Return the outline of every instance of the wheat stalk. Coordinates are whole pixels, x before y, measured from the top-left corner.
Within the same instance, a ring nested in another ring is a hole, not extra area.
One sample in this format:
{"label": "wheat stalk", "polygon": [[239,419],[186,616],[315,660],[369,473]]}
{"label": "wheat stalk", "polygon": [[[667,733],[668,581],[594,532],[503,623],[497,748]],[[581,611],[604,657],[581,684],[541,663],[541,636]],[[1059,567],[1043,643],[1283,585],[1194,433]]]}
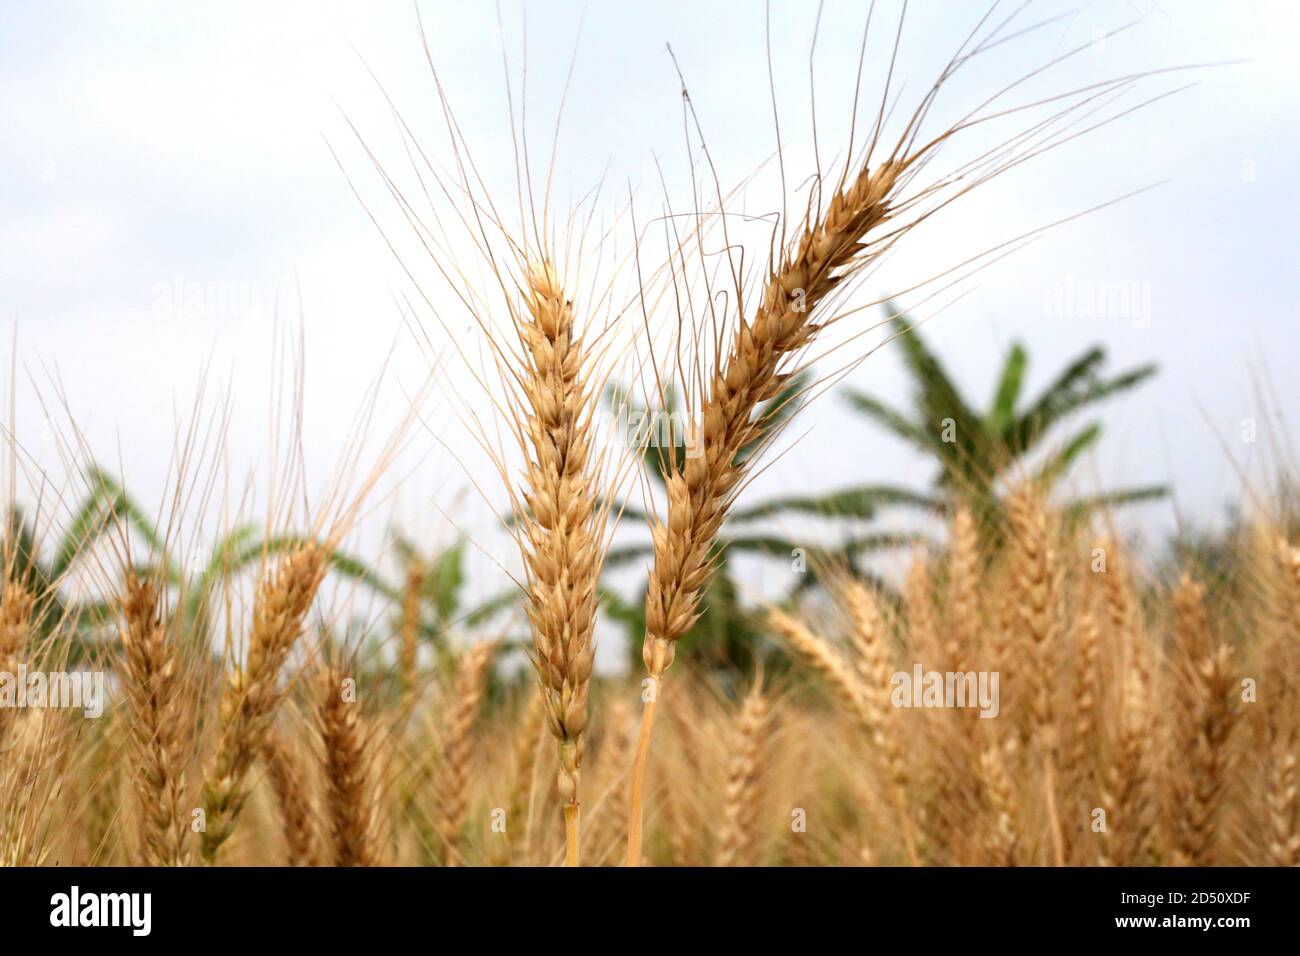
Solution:
{"label": "wheat stalk", "polygon": [[1214,640],[1204,603],[1205,586],[1183,574],[1172,599],[1181,658],[1176,692],[1179,703],[1176,728],[1175,754],[1182,762],[1171,769],[1170,818],[1172,825],[1172,848],[1175,862],[1187,865],[1205,865],[1211,860],[1219,832],[1219,823],[1232,760],[1229,742],[1239,714],[1233,704],[1234,676],[1229,669],[1230,647]]}
{"label": "wheat stalk", "polygon": [[1077,813],[1095,773],[1094,756],[1100,748],[1099,717],[1102,692],[1101,685],[1101,632],[1094,615],[1085,611],[1077,622],[1075,638],[1075,660],[1073,706],[1073,719],[1068,745],[1063,754],[1063,775],[1074,797],[1070,802]]}
{"label": "wheat stalk", "polygon": [[341,667],[331,663],[323,668],[318,678],[316,716],[322,748],[326,807],[334,861],[337,866],[376,866],[382,863],[379,841],[376,837],[374,759],[352,680]]}
{"label": "wheat stalk", "polygon": [[724,791],[724,804],[722,825],[718,840],[716,865],[726,867],[753,865],[762,792],[762,776],[766,745],[770,730],[770,704],[758,680],[744,699],[735,721]]}
{"label": "wheat stalk", "polygon": [[316,813],[311,796],[305,769],[286,739],[273,730],[264,740],[261,754],[280,812],[287,853],[286,864],[293,867],[312,867],[320,864],[316,826]]}
{"label": "wheat stalk", "polygon": [[919,865],[914,823],[909,809],[907,796],[909,777],[898,722],[898,713],[890,702],[893,668],[884,620],[875,596],[861,581],[850,579],[843,582],[839,593],[852,621],[853,642],[859,656],[859,671],[862,679],[860,695],[864,706],[864,726],[881,756],[890,786],[891,799],[909,859],[913,866]]}
{"label": "wheat stalk", "polygon": [[[26,651],[31,634],[35,605],[35,595],[21,582],[7,574],[0,595],[0,672],[14,674]],[[0,754],[6,747],[12,716],[9,708],[0,708]]]}
{"label": "wheat stalk", "polygon": [[524,438],[529,453],[524,481],[526,512],[521,519],[521,542],[529,580],[527,609],[533,638],[534,660],[546,702],[549,729],[557,742],[560,760],[558,781],[566,829],[566,864],[579,865],[579,785],[588,717],[588,693],[594,658],[593,634],[597,603],[596,583],[603,563],[603,513],[596,504],[600,491],[591,452],[591,429],[595,397],[588,383],[584,345],[575,328],[574,311],[550,262],[540,262],[529,268],[526,307],[518,325],[523,356]]}
{"label": "wheat stalk", "polygon": [[1275,741],[1265,757],[1267,762],[1266,805],[1268,834],[1265,844],[1269,858],[1275,866],[1293,867],[1300,864],[1300,800],[1296,797],[1300,791],[1300,775],[1297,771],[1297,732],[1293,726],[1284,730],[1273,731]]}
{"label": "wheat stalk", "polygon": [[1031,716],[1040,750],[1045,803],[1054,864],[1064,867],[1066,857],[1064,838],[1057,802],[1056,774],[1059,740],[1052,690],[1055,683],[1055,661],[1059,614],[1060,573],[1053,543],[1053,530],[1037,489],[1027,485],[1012,495],[1008,505],[1008,514],[1013,531],[1016,612],[1028,644],[1026,649],[1032,686]]}
{"label": "wheat stalk", "polygon": [[542,736],[546,731],[546,702],[542,693],[538,691],[530,696],[522,714],[515,742],[513,765],[514,774],[506,816],[507,836],[505,857],[517,863],[527,859],[530,842],[532,818],[532,800],[534,792],[537,755]]}
{"label": "wheat stalk", "polygon": [[204,828],[201,839],[202,858],[209,864],[214,863],[221,847],[231,835],[248,794],[245,778],[270,728],[284,691],[279,683],[279,673],[301,635],[303,622],[325,573],[328,552],[322,547],[311,543],[286,554],[258,584],[246,662],[230,671],[220,702],[220,734],[203,789]]}
{"label": "wheat stalk", "polygon": [[135,752],[134,783],[140,805],[139,838],[141,857],[147,866],[184,866],[190,862],[189,819],[185,806],[188,739],[184,719],[179,652],[167,638],[167,629],[160,612],[158,590],[152,582],[130,573],[120,600],[123,684],[131,710],[130,729]]}
{"label": "wheat stalk", "polygon": [[798,368],[799,357],[829,323],[820,319],[821,306],[835,290],[888,249],[908,228],[905,223],[874,244],[868,234],[893,219],[910,170],[943,142],[947,134],[913,150],[912,129],[924,113],[923,107],[887,159],[873,165],[871,149],[854,175],[849,169],[820,214],[809,213],[799,238],[774,259],[752,318],[742,315],[701,390],[698,413],[701,453],[686,458],[684,466],[670,459],[667,478],[667,520],[651,520],[654,559],[645,601],[645,631],[642,651],[653,692],[644,711],[629,804],[629,866],[640,860],[641,802],[659,685],[674,657],[676,644],[697,619],[700,597],[713,571],[713,552],[721,526],[753,462],[740,451],[760,438],[765,421],[757,411],[778,396]]}
{"label": "wheat stalk", "polygon": [[949,669],[955,672],[965,671],[972,656],[978,653],[981,605],[979,592],[980,574],[980,560],[978,532],[969,508],[962,506],[955,513],[952,524],[947,614],[948,638],[945,648]]}
{"label": "wheat stalk", "polygon": [[992,744],[981,752],[979,764],[990,811],[990,819],[983,835],[984,848],[996,865],[1018,866],[1021,840],[1017,825],[1019,809],[1011,779],[1006,764],[1008,747],[1014,755],[1015,738],[1011,738],[1006,745]]}
{"label": "wheat stalk", "polygon": [[858,674],[829,643],[796,618],[777,608],[768,608],[767,616],[768,625],[818,671],[873,745],[885,772],[890,799],[911,864],[919,865],[914,826],[908,813],[906,796],[907,778],[906,768],[889,693],[892,670],[884,640],[883,624],[875,601],[865,587],[854,581],[846,581],[840,592],[853,621],[854,644],[859,654]]}
{"label": "wheat stalk", "polygon": [[418,691],[418,652],[425,573],[422,563],[414,557],[408,567],[403,586],[399,635],[399,687],[404,710],[411,709]]}
{"label": "wheat stalk", "polygon": [[[1280,866],[1300,866],[1300,774],[1296,771],[1300,749],[1300,732],[1297,728],[1297,687],[1294,676],[1300,633],[1300,548],[1293,547],[1285,538],[1278,537],[1272,549],[1277,560],[1271,563],[1274,579],[1280,571],[1280,580],[1270,605],[1276,633],[1267,647],[1266,672],[1270,686],[1264,721],[1265,754],[1265,810],[1267,818],[1266,852],[1274,864]],[[1259,542],[1263,549],[1270,549],[1268,542]]]}
{"label": "wheat stalk", "polygon": [[458,866],[464,862],[460,852],[460,838],[467,806],[469,763],[473,750],[472,731],[486,687],[487,675],[497,644],[484,642],[472,646],[462,654],[455,682],[454,695],[442,756],[440,787],[441,806],[437,827],[445,847],[447,866]]}
{"label": "wheat stalk", "polygon": [[1121,674],[1118,722],[1102,795],[1102,807],[1105,813],[1105,828],[1102,832],[1100,862],[1104,865],[1135,865],[1142,862],[1151,831],[1154,808],[1151,792],[1151,681],[1146,668],[1139,662],[1131,661]]}

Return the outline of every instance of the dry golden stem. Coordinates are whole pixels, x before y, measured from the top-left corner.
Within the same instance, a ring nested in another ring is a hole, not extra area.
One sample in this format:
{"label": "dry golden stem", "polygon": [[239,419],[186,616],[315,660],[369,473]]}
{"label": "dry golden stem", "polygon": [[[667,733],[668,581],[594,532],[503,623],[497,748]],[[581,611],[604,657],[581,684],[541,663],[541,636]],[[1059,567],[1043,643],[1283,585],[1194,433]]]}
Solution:
{"label": "dry golden stem", "polygon": [[566,841],[565,846],[565,867],[580,867],[580,842],[579,838],[580,822],[580,805],[576,803],[566,803],[563,808]]}
{"label": "dry golden stem", "polygon": [[639,866],[641,862],[641,830],[643,818],[642,797],[648,763],[649,752],[653,731],[658,695],[661,688],[661,680],[649,677],[647,687],[649,696],[644,705],[629,789],[628,852],[626,864],[633,867]]}

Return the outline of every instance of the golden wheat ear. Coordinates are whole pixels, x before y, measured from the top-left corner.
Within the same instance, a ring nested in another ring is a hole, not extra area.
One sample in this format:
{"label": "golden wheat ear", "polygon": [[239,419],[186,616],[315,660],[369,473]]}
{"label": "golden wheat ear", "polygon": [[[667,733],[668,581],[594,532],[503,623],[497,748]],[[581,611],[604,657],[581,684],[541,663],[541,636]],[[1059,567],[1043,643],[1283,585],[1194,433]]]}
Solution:
{"label": "golden wheat ear", "polygon": [[1057,552],[1057,529],[1051,513],[1043,502],[1040,489],[1027,485],[1013,492],[1007,505],[1012,534],[1013,596],[1032,692],[1031,711],[1035,740],[1040,753],[1041,773],[1049,836],[1055,865],[1064,867],[1066,858],[1065,840],[1058,805],[1059,726],[1056,694],[1062,586],[1061,567]]}
{"label": "golden wheat ear", "polygon": [[1204,866],[1214,861],[1230,778],[1235,762],[1233,736],[1241,712],[1234,699],[1236,676],[1230,666],[1232,648],[1216,636],[1205,604],[1205,586],[1184,573],[1173,594],[1172,601],[1179,656],[1175,673],[1174,765],[1170,768],[1167,802],[1173,861],[1179,865]]}
{"label": "golden wheat ear", "polygon": [[[827,314],[852,283],[932,215],[972,189],[1069,139],[1054,127],[1090,102],[1086,89],[1061,98],[1074,101],[1044,123],[1033,124],[992,152],[924,186],[915,181],[943,145],[969,128],[1029,109],[1030,105],[993,111],[988,108],[1001,92],[928,140],[920,135],[934,101],[964,63],[994,47],[1002,25],[985,32],[982,20],[921,100],[893,147],[881,147],[880,136],[887,115],[892,66],[868,147],[860,152],[850,145],[843,172],[833,189],[817,190],[789,245],[783,223],[773,236],[774,251],[755,308],[730,317],[729,329],[720,328],[716,318],[697,326],[684,309],[678,322],[695,334],[696,354],[685,364],[693,370],[682,385],[703,445],[699,454],[666,461],[667,515],[651,519],[653,558],[646,595],[643,658],[651,684],[657,688],[673,661],[677,643],[698,619],[700,599],[711,578],[719,534],[732,505],[745,486],[758,454],[743,454],[744,449],[764,449],[781,429],[759,410],[778,396],[808,363],[810,347],[833,323],[859,309]],[[645,707],[629,805],[629,866],[640,860],[642,796],[658,695],[653,692]],[[750,301],[741,278],[727,291],[735,303]],[[1134,82],[1130,76],[1102,85],[1114,91]],[[675,382],[658,382],[662,398]],[[966,262],[985,260],[991,250]],[[745,271],[732,262],[735,277]],[[1042,143],[1034,137],[1051,130]]]}
{"label": "golden wheat ear", "polygon": [[[14,673],[27,651],[32,635],[36,596],[6,568],[3,589],[0,593],[0,672]],[[0,707],[0,751],[5,747],[13,712],[8,708]]]}
{"label": "golden wheat ear", "polygon": [[440,808],[437,829],[445,849],[445,861],[448,866],[459,866],[465,863],[461,847],[461,838],[468,802],[470,763],[474,748],[472,733],[486,689],[490,667],[498,646],[493,642],[482,642],[461,653],[455,678],[452,703],[441,758],[439,785]]}
{"label": "golden wheat ear", "polygon": [[[891,219],[911,168],[930,151],[929,145],[912,154],[904,150],[875,165],[869,154],[854,176],[836,190],[823,210],[809,218],[796,244],[779,252],[770,268],[754,315],[741,316],[700,391],[698,414],[701,453],[687,457],[684,465],[670,461],[667,478],[667,520],[652,519],[654,561],[646,592],[643,659],[654,690],[675,657],[676,644],[697,620],[700,597],[712,576],[714,548],[723,523],[756,457],[741,454],[745,448],[770,441],[760,409],[780,395],[798,369],[800,357],[825,326],[821,307],[846,280],[874,260],[887,245],[872,245],[867,236]],[[658,692],[645,705],[629,804],[628,866],[640,861],[642,796]]]}
{"label": "golden wheat ear", "polygon": [[534,661],[544,700],[547,725],[557,744],[560,761],[558,784],[564,808],[567,866],[579,864],[580,777],[588,722],[588,697],[595,652],[593,637],[598,601],[597,583],[607,548],[602,500],[610,500],[594,448],[593,422],[597,396],[590,383],[591,358],[576,327],[574,307],[551,263],[543,260],[529,265],[523,308],[516,319],[522,367],[514,371],[521,383],[519,436],[526,460],[518,538],[527,573],[527,611],[531,629]]}
{"label": "golden wheat ear", "polygon": [[898,715],[889,698],[893,668],[884,623],[875,596],[863,583],[847,578],[837,584],[837,598],[850,620],[852,643],[857,659],[851,662],[829,642],[793,616],[775,608],[768,608],[768,625],[822,676],[870,745],[885,780],[890,803],[911,865],[920,865],[913,820],[907,796],[909,781]]}
{"label": "golden wheat ear", "polygon": [[756,680],[743,701],[734,723],[724,791],[724,807],[716,860],[716,866],[751,866],[755,864],[758,847],[758,827],[763,790],[763,775],[773,718],[772,702],[764,692],[760,678]]}
{"label": "golden wheat ear", "polygon": [[510,863],[517,865],[528,861],[532,831],[533,806],[538,751],[547,732],[546,725],[546,702],[542,690],[530,694],[521,714],[514,743],[513,768],[513,781],[507,806],[508,839],[503,853]]}
{"label": "golden wheat ear", "polygon": [[295,748],[291,738],[273,729],[262,743],[261,756],[279,810],[285,846],[285,862],[292,867],[311,867],[320,865],[319,839],[317,832],[317,812],[306,769]]}
{"label": "golden wheat ear", "polygon": [[269,731],[286,690],[280,685],[280,672],[302,635],[305,619],[325,574],[329,554],[323,545],[309,543],[289,552],[264,571],[257,588],[246,661],[228,672],[219,703],[219,736],[203,787],[204,826],[199,844],[204,862],[214,864],[221,846],[230,838],[248,795],[248,773]]}
{"label": "golden wheat ear", "polygon": [[355,681],[350,670],[333,661],[322,666],[315,678],[315,716],[322,752],[326,815],[334,864],[338,866],[379,866],[384,862],[375,809],[379,805],[375,750],[356,693]]}
{"label": "golden wheat ear", "polygon": [[181,866],[190,864],[189,813],[185,801],[187,794],[187,766],[191,744],[185,714],[182,657],[176,643],[168,638],[169,629],[163,617],[157,585],[130,572],[119,599],[120,613],[119,639],[122,647],[122,681],[131,716],[130,728],[134,759],[133,779],[139,803],[139,850],[142,863],[153,866]]}

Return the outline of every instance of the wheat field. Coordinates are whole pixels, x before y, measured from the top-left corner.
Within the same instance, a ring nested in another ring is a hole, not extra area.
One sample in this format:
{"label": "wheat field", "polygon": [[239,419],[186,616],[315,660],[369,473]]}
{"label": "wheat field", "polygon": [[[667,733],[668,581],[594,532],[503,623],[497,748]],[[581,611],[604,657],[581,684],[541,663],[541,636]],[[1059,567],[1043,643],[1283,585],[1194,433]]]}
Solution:
{"label": "wheat field", "polygon": [[[748,686],[726,686],[688,666],[665,690],[645,792],[642,861],[648,865],[1295,865],[1298,855],[1296,752],[1300,713],[1294,678],[1300,603],[1300,549],[1269,522],[1252,523],[1237,540],[1244,577],[1154,582],[1107,531],[1064,527],[1053,512],[1025,497],[1010,541],[992,542],[960,511],[943,552],[915,558],[899,599],[842,572],[832,574],[834,598],[797,612],[772,607],[753,625],[791,650],[796,663],[780,676],[752,674]],[[571,803],[564,751],[554,747],[546,687],[530,679],[493,680],[493,663],[506,649],[490,640],[466,646],[440,665],[414,668],[409,656],[384,675],[355,679],[356,661],[339,660],[304,610],[319,579],[319,555],[303,549],[273,562],[255,591],[250,659],[226,676],[185,666],[180,637],[159,610],[157,589],[128,577],[119,598],[121,649],[104,715],[96,721],[66,710],[4,710],[3,859],[12,864],[552,865],[565,859],[564,807]],[[582,863],[621,866],[627,849],[628,797],[646,685],[623,679],[592,679],[583,773]],[[1000,674],[996,715],[971,708],[895,705],[896,675],[919,667],[927,671]],[[6,658],[54,669],[30,643],[32,597],[12,584],[2,605]],[[391,644],[405,641],[398,614]]]}
{"label": "wheat field", "polygon": [[[921,232],[931,218],[1016,169],[1160,100],[1135,72],[1020,102],[965,89],[964,67],[1035,31],[987,13],[938,75],[907,86],[883,58],[844,139],[799,174],[757,257],[731,242],[733,195],[718,184],[697,191],[658,259],[645,231],[619,249],[584,203],[561,213],[545,176],[528,171],[514,212],[487,193],[450,111],[448,157],[408,150],[424,200],[400,186],[393,165],[369,157],[409,244],[379,229],[419,292],[405,301],[439,379],[448,362],[471,366],[492,418],[449,396],[493,464],[478,490],[495,503],[513,548],[508,592],[478,621],[441,609],[429,586],[447,567],[399,548],[397,583],[378,582],[349,552],[401,450],[418,443],[440,452],[417,394],[379,452],[361,451],[377,427],[367,407],[327,495],[309,502],[298,454],[300,406],[273,409],[277,437],[264,516],[251,520],[220,469],[221,451],[199,412],[177,435],[165,501],[148,514],[97,468],[73,421],[56,439],[75,477],[53,492],[13,428],[3,430],[7,519],[0,556],[0,863],[23,866],[1196,866],[1300,864],[1300,687],[1300,534],[1286,496],[1253,495],[1215,562],[1191,553],[1175,568],[1130,543],[1120,511],[1069,507],[1044,473],[1007,465],[1002,447],[945,484],[931,544],[914,542],[892,576],[821,551],[795,567],[811,584],[788,599],[750,592],[741,625],[745,656],[723,662],[691,652],[726,557],[728,527],[792,418],[817,416],[817,399],[871,351],[853,332],[876,330],[868,286],[898,250],[925,257]],[[635,524],[647,537],[634,665],[624,673],[597,669],[596,646],[616,532]],[[602,402],[627,375],[648,406],[677,407],[685,444],[602,440]],[[1017,236],[983,235],[966,260],[940,262],[903,292],[920,308],[1036,232],[1069,225],[1072,216]],[[419,259],[457,292],[474,344],[433,305],[408,258],[412,239]],[[932,122],[940,91],[968,103],[955,121]],[[359,589],[383,594],[383,609],[358,626]],[[969,135],[1009,122],[993,146],[961,152]],[[220,545],[196,558],[192,544],[219,517]],[[626,505],[657,468],[663,494]],[[1044,69],[1067,64],[1076,51],[1049,51]],[[699,128],[683,79],[686,125]]]}

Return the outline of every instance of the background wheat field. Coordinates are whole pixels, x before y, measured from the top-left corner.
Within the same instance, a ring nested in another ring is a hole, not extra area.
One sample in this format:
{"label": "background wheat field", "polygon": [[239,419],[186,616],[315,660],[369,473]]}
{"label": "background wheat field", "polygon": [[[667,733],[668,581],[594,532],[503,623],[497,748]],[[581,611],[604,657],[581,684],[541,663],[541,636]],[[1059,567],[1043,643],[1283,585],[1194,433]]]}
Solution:
{"label": "background wheat field", "polygon": [[[25,94],[0,97],[16,128],[30,130],[42,96],[76,95],[92,106],[56,114],[40,194],[26,180],[4,236],[15,322],[5,342],[0,501],[0,863],[18,866],[911,866],[1293,866],[1300,862],[1300,487],[1285,412],[1295,395],[1293,184],[1271,171],[1300,148],[1289,123],[1296,18],[1279,9],[1161,11],[880,2],[593,12],[528,3],[449,26],[443,5],[256,15],[235,8],[213,25],[144,8],[122,25],[70,4],[64,36],[85,67],[51,94],[21,53],[6,68]],[[206,109],[175,113],[94,39],[123,29],[201,51],[230,71],[206,94],[170,51],[159,64]],[[136,97],[139,116],[107,124],[132,155],[127,176],[110,144],[97,174],[75,159],[99,137],[97,81]],[[116,272],[153,277],[143,303],[80,319],[85,289],[110,292]],[[224,159],[222,188],[203,184],[202,141],[222,157],[221,129],[260,139],[256,168]],[[312,250],[286,283],[251,263],[296,243]],[[320,114],[279,98],[350,70]],[[47,37],[51,21],[10,11],[11,36]],[[1011,339],[982,319],[995,304],[1027,318]],[[648,24],[672,41],[649,67],[638,49]],[[1219,97],[1249,87],[1255,99],[1233,111]],[[66,210],[99,196],[70,235]],[[285,147],[310,130],[311,161]]]}

